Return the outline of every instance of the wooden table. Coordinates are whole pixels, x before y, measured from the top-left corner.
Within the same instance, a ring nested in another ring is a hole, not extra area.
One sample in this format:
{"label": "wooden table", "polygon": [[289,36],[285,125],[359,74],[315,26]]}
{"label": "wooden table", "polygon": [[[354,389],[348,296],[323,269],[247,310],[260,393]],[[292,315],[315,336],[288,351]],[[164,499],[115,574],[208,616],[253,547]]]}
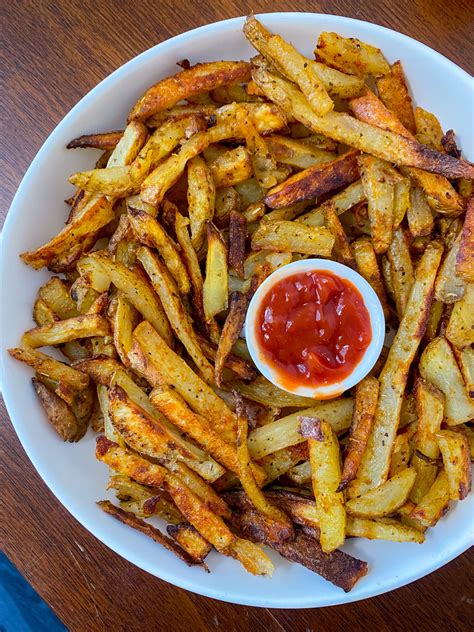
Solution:
{"label": "wooden table", "polygon": [[[317,610],[271,610],[235,606],[197,596],[165,583],[132,566],[95,539],[65,511],[38,476],[21,447],[2,404],[1,459],[6,468],[2,483],[2,544],[9,557],[71,631],[121,630],[202,631],[222,629],[226,632],[257,629],[306,631],[341,630],[468,630],[473,601],[468,579],[473,577],[474,556],[468,552],[434,574],[390,594],[355,604]],[[11,0],[3,5],[6,67],[6,83],[3,92],[7,116],[3,126],[2,185],[2,219],[26,169],[48,135],[72,106],[112,70],[147,48],[181,32],[203,24],[249,12],[288,10],[333,13],[375,22],[407,34],[435,48],[471,73],[473,66],[472,28],[474,15],[469,0],[341,0],[312,2],[296,0],[290,5],[277,0],[202,2],[193,1],[79,0]]]}

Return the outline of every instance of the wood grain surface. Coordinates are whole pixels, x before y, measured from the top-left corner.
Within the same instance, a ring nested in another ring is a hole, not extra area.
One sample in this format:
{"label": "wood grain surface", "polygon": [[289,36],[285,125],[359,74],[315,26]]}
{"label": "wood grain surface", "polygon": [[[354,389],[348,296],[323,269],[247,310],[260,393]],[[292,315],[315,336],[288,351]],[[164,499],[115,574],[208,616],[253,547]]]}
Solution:
{"label": "wood grain surface", "polygon": [[[220,630],[228,632],[253,630],[309,632],[348,630],[409,631],[472,630],[474,556],[471,550],[432,575],[387,595],[353,604],[316,610],[274,610],[240,607],[197,596],[163,582],[139,570],[102,545],[65,511],[36,473],[20,445],[2,403],[1,407],[0,462],[2,470],[0,501],[1,547],[71,631],[111,630],[116,631],[154,630],[178,632]],[[295,0],[291,3],[265,0],[182,1],[120,0],[11,0],[2,4],[2,65],[4,77],[0,98],[2,102],[1,202],[0,215],[3,221],[20,180],[44,140],[74,104],[110,72],[150,46],[196,26],[250,12],[295,10],[338,14],[374,22],[395,29],[429,45],[472,73],[474,62],[473,40],[474,10],[470,0],[345,0],[323,1]]]}

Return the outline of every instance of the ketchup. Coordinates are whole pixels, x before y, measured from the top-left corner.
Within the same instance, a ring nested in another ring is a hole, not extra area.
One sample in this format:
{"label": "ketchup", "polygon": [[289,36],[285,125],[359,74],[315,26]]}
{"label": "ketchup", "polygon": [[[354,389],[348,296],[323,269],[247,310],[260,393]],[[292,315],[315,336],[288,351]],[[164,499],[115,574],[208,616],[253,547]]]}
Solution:
{"label": "ketchup", "polygon": [[360,361],[372,338],[372,333],[369,313],[360,293],[352,283],[329,272],[297,273],[278,282],[269,290],[262,300],[256,320],[257,338],[267,363],[278,375],[280,382],[290,389],[299,386],[331,385],[345,379]]}

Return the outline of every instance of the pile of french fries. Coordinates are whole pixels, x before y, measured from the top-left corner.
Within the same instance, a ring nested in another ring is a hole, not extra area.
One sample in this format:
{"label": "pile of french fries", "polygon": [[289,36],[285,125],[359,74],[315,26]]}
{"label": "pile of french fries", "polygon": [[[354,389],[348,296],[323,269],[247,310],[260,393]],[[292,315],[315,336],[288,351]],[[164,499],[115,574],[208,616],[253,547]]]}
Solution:
{"label": "pile of french fries", "polygon": [[[78,441],[89,428],[98,433],[96,457],[110,468],[109,489],[114,490],[119,506],[101,500],[101,509],[162,544],[189,565],[201,565],[212,548],[241,562],[250,573],[270,576],[274,566],[260,545],[264,543],[348,591],[367,571],[367,564],[339,550],[349,536],[420,544],[451,504],[469,494],[474,440],[474,232],[473,165],[461,158],[452,129],[444,135],[436,116],[413,105],[400,62],[389,65],[380,50],[355,39],[321,32],[311,60],[249,15],[243,31],[258,53],[250,62],[226,61],[191,65],[150,87],[133,107],[125,130],[81,136],[68,146],[103,150],[95,168],[69,177],[76,188],[65,227],[44,246],[20,256],[35,269],[46,267],[56,274],[40,290],[32,312],[36,325],[10,354],[35,369],[34,388],[51,424],[65,441]],[[259,374],[240,335],[252,293],[270,273],[289,262],[310,256],[336,259],[358,271],[375,289],[394,337],[371,372],[356,388],[331,401],[316,401],[281,391]],[[146,520],[155,515],[168,522],[167,535]],[[37,350],[45,346],[55,346],[70,363]]]}

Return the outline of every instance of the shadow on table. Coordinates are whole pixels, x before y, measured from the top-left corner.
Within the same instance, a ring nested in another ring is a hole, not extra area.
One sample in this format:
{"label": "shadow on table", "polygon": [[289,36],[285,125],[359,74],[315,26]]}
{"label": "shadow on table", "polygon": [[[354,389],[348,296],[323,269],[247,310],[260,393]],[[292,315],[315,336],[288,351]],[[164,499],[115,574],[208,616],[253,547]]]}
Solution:
{"label": "shadow on table", "polygon": [[64,626],[49,607],[39,596],[29,584],[19,573],[6,556],[0,552],[0,632],[68,632]]}

